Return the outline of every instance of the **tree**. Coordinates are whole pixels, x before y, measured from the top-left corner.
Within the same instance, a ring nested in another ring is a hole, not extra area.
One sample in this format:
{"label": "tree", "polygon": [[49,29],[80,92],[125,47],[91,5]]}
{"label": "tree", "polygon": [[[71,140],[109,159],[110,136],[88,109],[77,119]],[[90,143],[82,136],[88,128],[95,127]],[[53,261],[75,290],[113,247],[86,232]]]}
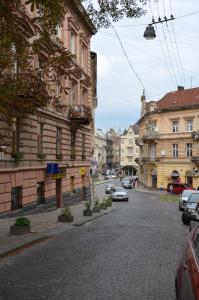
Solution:
{"label": "tree", "polygon": [[[144,12],[141,5],[145,4],[145,0],[97,0],[97,5],[91,0],[26,0],[24,5],[20,0],[0,0],[0,112],[9,125],[23,117],[29,114],[34,114],[38,108],[45,107],[51,99],[56,97],[53,90],[52,83],[57,81],[57,75],[60,71],[65,77],[70,76],[72,65],[72,55],[64,48],[62,44],[56,45],[51,42],[51,37],[55,32],[56,27],[62,23],[67,5],[82,4],[85,6],[85,16],[89,16],[97,28],[110,26],[111,21],[115,22],[124,17],[132,18],[141,16]],[[48,49],[48,57],[43,65],[36,68],[30,64],[32,57],[40,52],[41,44]],[[31,11],[37,11],[37,16],[30,20],[23,12],[23,6],[30,6]],[[24,22],[28,29],[28,33],[24,34],[23,28]],[[38,26],[40,29],[38,38],[31,39],[38,31]],[[66,65],[62,70],[59,65]],[[49,80],[45,80],[47,76]],[[67,93],[67,89],[63,89]]]}

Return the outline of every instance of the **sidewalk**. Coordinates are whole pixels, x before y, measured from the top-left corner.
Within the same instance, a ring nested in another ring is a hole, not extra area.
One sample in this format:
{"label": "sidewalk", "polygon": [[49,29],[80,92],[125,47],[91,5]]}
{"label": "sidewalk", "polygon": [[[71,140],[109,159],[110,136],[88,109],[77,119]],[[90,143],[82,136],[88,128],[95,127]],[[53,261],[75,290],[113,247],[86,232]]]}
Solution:
{"label": "sidewalk", "polygon": [[0,219],[0,258],[6,256],[11,253],[35,243],[40,242],[53,237],[62,233],[70,230],[74,228],[74,226],[80,226],[95,219],[100,217],[113,211],[115,207],[108,208],[105,210],[103,210],[99,213],[93,213],[91,217],[83,216],[83,211],[85,208],[85,202],[70,206],[71,212],[74,217],[74,221],[70,223],[64,223],[56,221],[57,220],[62,208],[46,212],[42,212],[31,214],[31,211],[22,216],[28,217],[31,222],[31,233],[26,234],[19,236],[9,236],[10,225],[13,225],[15,221],[15,217],[4,218]]}

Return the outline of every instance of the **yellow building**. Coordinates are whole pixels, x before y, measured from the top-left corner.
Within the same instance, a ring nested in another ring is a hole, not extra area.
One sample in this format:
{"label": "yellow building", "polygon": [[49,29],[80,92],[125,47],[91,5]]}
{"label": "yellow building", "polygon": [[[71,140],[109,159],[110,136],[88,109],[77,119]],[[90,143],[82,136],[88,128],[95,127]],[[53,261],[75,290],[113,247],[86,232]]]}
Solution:
{"label": "yellow building", "polygon": [[188,183],[197,188],[199,185],[199,88],[185,89],[182,87],[178,87],[178,91],[171,92],[167,94],[161,99],[157,101],[146,102],[145,95],[142,95],[141,100],[142,104],[141,117],[138,123],[140,127],[139,138],[138,142],[140,149],[139,163],[140,171],[140,180],[147,188],[162,188],[166,189],[169,182],[175,182]]}

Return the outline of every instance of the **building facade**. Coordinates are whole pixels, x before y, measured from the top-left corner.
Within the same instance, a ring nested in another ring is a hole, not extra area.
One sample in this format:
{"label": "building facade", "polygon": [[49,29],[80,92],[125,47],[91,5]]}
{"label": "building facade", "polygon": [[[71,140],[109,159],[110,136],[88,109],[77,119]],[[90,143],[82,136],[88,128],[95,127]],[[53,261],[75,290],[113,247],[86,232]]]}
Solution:
{"label": "building facade", "polygon": [[119,170],[120,166],[120,134],[116,132],[117,131],[112,128],[110,128],[107,132],[107,137],[109,137],[112,142],[112,149],[109,150],[112,150],[112,156],[111,161],[112,165],[112,169],[117,170]]}
{"label": "building facade", "polygon": [[199,117],[199,88],[185,89],[182,87],[178,87],[178,90],[167,94],[158,101],[147,102],[144,95],[141,97],[142,107],[141,117],[139,121],[140,130],[140,134],[138,142],[140,149],[139,165],[140,167],[140,180],[146,187],[153,188],[167,188],[168,183],[173,182],[178,182],[191,184],[196,189],[199,185]]}
{"label": "building facade", "polygon": [[101,129],[96,129],[95,132],[95,144],[94,153],[94,157],[97,163],[97,168],[99,173],[104,173],[106,169],[106,164],[107,160],[106,155],[107,144],[107,140],[106,136]]}
{"label": "building facade", "polygon": [[[37,115],[32,115],[20,121],[20,124],[15,124],[10,129],[7,124],[0,120],[0,134],[2,138],[0,142],[0,213],[12,211],[23,208],[29,208],[38,204],[50,204],[59,207],[90,198],[90,160],[92,149],[92,122],[96,105],[96,78],[92,78],[96,71],[96,60],[93,59],[91,65],[90,44],[91,36],[95,33],[95,29],[88,17],[80,1],[75,0],[68,4],[63,22],[52,39],[51,43],[62,43],[68,53],[73,55],[70,61],[71,76],[66,78],[60,74],[56,77],[60,80],[54,82],[58,100],[50,102],[46,109],[38,109]],[[36,15],[25,5],[19,21],[30,22],[32,29],[32,18]],[[31,63],[36,66],[48,56],[48,45],[41,45],[41,56],[35,57]],[[24,26],[22,33],[32,40],[36,37],[37,31],[27,34],[23,32],[29,27]],[[59,86],[67,88],[69,92],[65,94]],[[68,67],[67,62],[62,67]],[[27,17],[24,19],[24,12]]]}
{"label": "building facade", "polygon": [[139,126],[136,124],[132,125],[130,125],[128,129],[124,131],[122,135],[121,136],[121,158],[120,165],[122,169],[123,174],[128,175],[139,175],[138,172],[138,165],[136,161],[139,157],[139,148],[137,144],[136,145],[136,140],[139,136]]}

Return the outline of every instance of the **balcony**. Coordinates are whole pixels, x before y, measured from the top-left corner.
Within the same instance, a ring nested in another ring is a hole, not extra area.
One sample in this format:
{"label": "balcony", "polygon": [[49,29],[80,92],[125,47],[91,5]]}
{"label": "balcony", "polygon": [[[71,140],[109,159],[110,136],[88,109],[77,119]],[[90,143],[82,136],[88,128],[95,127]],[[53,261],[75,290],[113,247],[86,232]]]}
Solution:
{"label": "balcony", "polygon": [[199,163],[199,156],[192,156],[191,159],[192,162],[195,163]]}
{"label": "balcony", "polygon": [[136,138],[135,140],[135,144],[138,146],[143,146],[143,142],[142,139]]}
{"label": "balcony", "polygon": [[197,131],[193,132],[192,133],[192,139],[195,141],[199,141],[199,132]]}
{"label": "balcony", "polygon": [[155,133],[149,133],[147,134],[142,136],[142,138],[143,142],[147,143],[154,142],[158,139],[159,139],[159,134]]}
{"label": "balcony", "polygon": [[148,157],[142,157],[141,159],[142,163],[155,163],[159,161],[159,158],[157,157],[150,157],[146,156]]}
{"label": "balcony", "polygon": [[82,125],[89,125],[92,119],[91,109],[83,105],[73,105],[75,106],[71,106],[69,110],[69,117],[72,122],[73,123],[81,126]]}

